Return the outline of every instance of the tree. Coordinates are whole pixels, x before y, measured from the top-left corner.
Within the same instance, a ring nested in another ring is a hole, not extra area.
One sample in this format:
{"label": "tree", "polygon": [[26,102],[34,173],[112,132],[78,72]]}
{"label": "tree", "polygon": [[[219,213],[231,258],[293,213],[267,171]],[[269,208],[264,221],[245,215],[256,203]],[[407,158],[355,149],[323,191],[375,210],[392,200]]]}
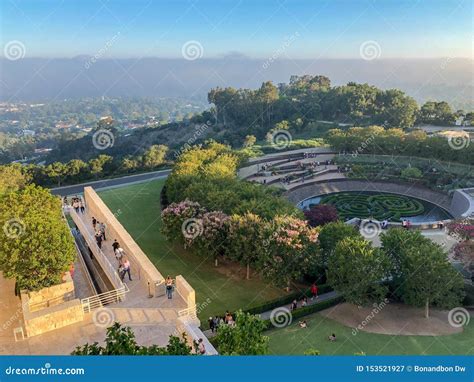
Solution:
{"label": "tree", "polygon": [[385,298],[388,289],[389,288],[381,283],[388,275],[390,264],[388,259],[384,253],[372,247],[370,242],[364,239],[360,238],[349,237],[342,240],[338,243],[333,253],[328,262],[328,283],[337,291],[343,295],[346,301],[359,305],[364,305],[371,302],[378,302]]}
{"label": "tree", "polygon": [[313,227],[320,226],[328,223],[338,221],[338,215],[336,207],[331,205],[317,204],[318,205],[311,206],[309,210],[304,211],[305,216],[308,221],[309,225]]}
{"label": "tree", "polygon": [[323,259],[324,263],[327,264],[327,262],[337,245],[339,241],[345,238],[358,238],[362,237],[356,227],[346,224],[340,221],[336,222],[331,222],[322,226],[319,235],[319,243],[322,251]]}
{"label": "tree", "polygon": [[408,304],[416,306],[425,306],[425,317],[429,318],[429,310],[431,305],[449,309],[460,305],[464,296],[464,283],[461,274],[453,268],[447,259],[447,255],[440,246],[427,239],[410,245],[405,247],[402,253],[401,266],[401,270],[403,281],[401,285],[401,293],[403,301]]}
{"label": "tree", "polygon": [[16,191],[26,186],[29,180],[29,177],[25,175],[22,171],[21,165],[15,164],[11,165],[0,166],[0,196],[4,194],[9,192]]}
{"label": "tree", "polygon": [[64,164],[60,162],[55,162],[45,167],[44,171],[46,176],[56,181],[57,187],[61,186],[62,179],[66,176],[68,170],[65,164]]}
{"label": "tree", "polygon": [[113,158],[112,156],[102,154],[95,158],[91,159],[89,162],[90,172],[97,178],[99,174],[100,174],[104,171],[104,167],[108,164],[112,162]]}
{"label": "tree", "polygon": [[265,255],[263,241],[264,243],[264,225],[266,224],[259,216],[249,212],[242,216],[236,214],[231,216],[230,220],[229,231],[228,250],[232,259],[238,261],[246,266],[246,276],[247,280],[250,279],[250,265],[258,262]]}
{"label": "tree", "polygon": [[255,142],[256,144],[257,138],[253,135],[247,135],[245,138],[245,140],[243,146],[244,148],[248,148],[254,146]]}
{"label": "tree", "polygon": [[234,325],[228,325],[220,326],[216,338],[217,346],[220,354],[225,355],[264,355],[268,353],[268,345],[269,337],[262,335],[266,327],[266,323],[257,316],[245,313],[240,310],[236,312]]}
{"label": "tree", "polygon": [[319,262],[317,247],[317,241],[319,232],[319,228],[310,228],[305,221],[291,216],[282,215],[284,216],[276,216],[267,226],[265,233],[266,237],[265,242],[267,243],[266,248],[267,253],[263,262],[263,274],[268,278],[278,285],[285,286],[287,291],[289,291],[291,281],[298,280],[309,271],[314,268],[316,262]]}
{"label": "tree", "polygon": [[15,279],[19,288],[34,291],[61,283],[64,273],[69,270],[71,265],[74,261],[76,254],[73,240],[66,223],[62,216],[60,199],[53,195],[47,190],[37,186],[31,185],[22,190],[5,195],[2,199],[0,207],[0,234],[0,269],[6,278]]}
{"label": "tree", "polygon": [[194,349],[188,345],[184,332],[181,337],[170,335],[167,347],[159,347],[155,345],[149,346],[141,346],[136,343],[135,334],[129,327],[122,327],[120,323],[116,322],[108,328],[106,333],[105,346],[101,346],[96,342],[79,346],[70,354],[75,355],[192,355],[198,354],[196,351],[196,344],[194,344]]}
{"label": "tree", "polygon": [[156,167],[164,163],[167,152],[168,151],[168,147],[164,145],[152,145],[145,153],[143,156],[143,165],[147,168],[151,169]]}

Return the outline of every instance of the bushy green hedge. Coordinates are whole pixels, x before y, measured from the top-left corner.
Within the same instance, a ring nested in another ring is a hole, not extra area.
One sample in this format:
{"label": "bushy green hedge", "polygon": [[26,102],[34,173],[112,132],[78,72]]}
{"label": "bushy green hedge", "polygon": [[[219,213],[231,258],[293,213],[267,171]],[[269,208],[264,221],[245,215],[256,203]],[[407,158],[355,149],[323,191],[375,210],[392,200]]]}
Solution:
{"label": "bushy green hedge", "polygon": [[[304,296],[309,297],[311,296],[310,288],[305,289],[307,290],[295,292],[279,298],[272,300],[260,305],[245,310],[245,312],[253,314],[259,314],[273,309],[281,306],[289,304],[294,300],[301,300]],[[328,293],[334,290],[327,284],[323,284],[318,287],[318,294]]]}
{"label": "bushy green hedge", "polygon": [[[305,307],[299,308],[291,312],[293,321],[302,317],[321,311],[336,305],[344,301],[344,299],[342,296],[338,296],[312,305],[309,305]],[[267,330],[274,328],[270,320],[266,320],[267,326]]]}

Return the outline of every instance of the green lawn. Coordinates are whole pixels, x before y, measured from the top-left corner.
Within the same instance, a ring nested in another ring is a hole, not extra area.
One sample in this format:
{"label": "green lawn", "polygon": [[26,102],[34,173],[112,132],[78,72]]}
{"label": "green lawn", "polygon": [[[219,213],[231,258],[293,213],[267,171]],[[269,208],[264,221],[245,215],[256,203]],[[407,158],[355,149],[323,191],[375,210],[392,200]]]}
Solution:
{"label": "green lawn", "polygon": [[[356,335],[352,335],[352,329],[323,316],[319,312],[315,314],[305,317],[308,323],[308,329],[300,329],[297,321],[285,328],[272,330],[266,333],[270,338],[270,354],[302,354],[307,350],[311,348],[319,350],[322,355],[352,355],[362,351],[369,355],[474,355],[474,319],[471,319],[470,324],[464,327],[464,332],[458,334],[443,336],[396,336],[368,333],[359,331]],[[332,333],[336,334],[337,342],[331,342],[326,338]]]}
{"label": "green lawn", "polygon": [[207,328],[206,322],[210,315],[221,314],[228,310],[234,311],[240,308],[248,308],[283,295],[283,291],[262,280],[255,278],[248,281],[242,278],[243,270],[236,267],[214,267],[212,260],[206,260],[185,250],[177,245],[171,245],[160,232],[161,223],[160,214],[160,192],[165,180],[158,180],[99,192],[100,196],[136,241],[142,249],[165,277],[169,274],[173,276],[182,274],[196,291],[199,316],[203,324]]}

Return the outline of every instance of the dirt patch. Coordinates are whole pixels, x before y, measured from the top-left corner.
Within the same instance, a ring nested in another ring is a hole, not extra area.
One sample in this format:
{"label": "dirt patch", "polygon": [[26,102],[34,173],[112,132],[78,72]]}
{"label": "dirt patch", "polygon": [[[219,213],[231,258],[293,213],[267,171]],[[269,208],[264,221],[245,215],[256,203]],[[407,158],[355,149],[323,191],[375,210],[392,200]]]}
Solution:
{"label": "dirt patch", "polygon": [[447,311],[433,310],[430,311],[430,318],[424,318],[424,310],[419,308],[412,307],[401,304],[394,304],[390,303],[379,305],[379,307],[360,307],[347,303],[343,303],[319,313],[326,317],[334,320],[346,326],[354,328],[354,332],[362,331],[380,334],[397,335],[418,335],[427,336],[448,335],[462,332],[462,327],[458,328],[454,327],[449,324]]}

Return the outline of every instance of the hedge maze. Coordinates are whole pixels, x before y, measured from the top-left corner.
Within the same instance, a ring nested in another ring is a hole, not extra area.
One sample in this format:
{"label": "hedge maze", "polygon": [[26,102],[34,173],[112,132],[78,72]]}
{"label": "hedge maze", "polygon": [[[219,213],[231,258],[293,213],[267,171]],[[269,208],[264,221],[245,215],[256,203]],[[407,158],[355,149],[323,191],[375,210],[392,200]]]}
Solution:
{"label": "hedge maze", "polygon": [[378,194],[374,195],[343,192],[322,197],[320,204],[329,204],[336,207],[339,215],[342,219],[359,218],[372,218],[379,220],[399,221],[404,217],[416,216],[424,213],[425,209],[422,203],[415,199],[405,196],[390,194]]}

